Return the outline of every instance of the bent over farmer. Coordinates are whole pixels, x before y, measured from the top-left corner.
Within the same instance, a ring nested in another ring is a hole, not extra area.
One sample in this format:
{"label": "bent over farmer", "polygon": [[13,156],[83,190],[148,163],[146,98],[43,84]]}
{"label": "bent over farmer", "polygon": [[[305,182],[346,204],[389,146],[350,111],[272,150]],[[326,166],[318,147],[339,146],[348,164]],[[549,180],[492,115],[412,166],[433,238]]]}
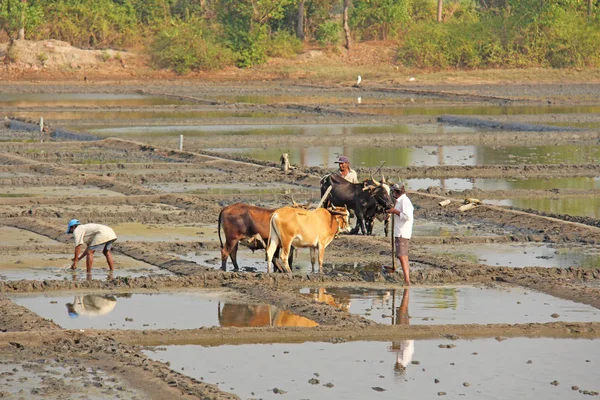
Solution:
{"label": "bent over farmer", "polygon": [[[110,271],[114,271],[114,263],[111,251],[112,245],[117,239],[115,232],[109,227],[104,225],[91,223],[82,225],[78,219],[72,219],[68,224],[68,228],[66,233],[72,233],[75,241],[75,246],[73,262],[70,269],[74,270],[77,269],[77,262],[86,257],[86,265],[87,273],[91,275],[94,253],[96,251],[102,251],[108,264]],[[82,253],[81,247],[84,243],[87,247]]]}

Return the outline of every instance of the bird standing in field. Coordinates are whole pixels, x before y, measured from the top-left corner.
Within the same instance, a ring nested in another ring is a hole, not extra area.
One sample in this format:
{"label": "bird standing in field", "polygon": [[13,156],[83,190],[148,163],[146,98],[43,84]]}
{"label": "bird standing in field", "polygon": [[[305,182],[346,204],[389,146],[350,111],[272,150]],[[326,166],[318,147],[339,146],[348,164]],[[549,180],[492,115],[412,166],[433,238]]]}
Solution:
{"label": "bird standing in field", "polygon": [[357,88],[359,87],[362,80],[361,76],[359,75],[358,75],[356,84],[352,86]]}

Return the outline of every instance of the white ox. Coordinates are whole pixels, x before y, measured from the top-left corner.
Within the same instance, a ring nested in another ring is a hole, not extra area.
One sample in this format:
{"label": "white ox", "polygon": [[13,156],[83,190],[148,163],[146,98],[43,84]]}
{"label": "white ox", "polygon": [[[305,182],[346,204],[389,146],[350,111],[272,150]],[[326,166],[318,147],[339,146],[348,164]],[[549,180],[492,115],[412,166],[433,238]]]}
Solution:
{"label": "white ox", "polygon": [[271,273],[271,263],[276,249],[281,246],[280,258],[285,271],[292,272],[287,261],[291,246],[297,247],[309,247],[311,256],[312,272],[315,272],[316,251],[318,251],[319,270],[322,274],[323,259],[325,249],[333,239],[337,233],[349,230],[349,213],[346,207],[334,207],[330,209],[319,208],[312,211],[289,207],[284,207],[273,212],[270,222],[270,231],[267,249],[267,271]]}

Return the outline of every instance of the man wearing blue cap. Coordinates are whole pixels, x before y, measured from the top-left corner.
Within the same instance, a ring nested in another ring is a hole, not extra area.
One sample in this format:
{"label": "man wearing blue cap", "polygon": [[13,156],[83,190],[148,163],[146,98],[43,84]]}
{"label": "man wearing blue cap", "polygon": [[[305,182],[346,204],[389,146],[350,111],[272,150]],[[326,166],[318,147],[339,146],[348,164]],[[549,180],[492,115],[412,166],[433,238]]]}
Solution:
{"label": "man wearing blue cap", "polygon": [[341,155],[337,162],[339,166],[338,174],[351,183],[359,183],[356,172],[350,168],[350,161],[348,157]]}
{"label": "man wearing blue cap", "polygon": [[[94,252],[101,249],[106,258],[110,271],[114,271],[114,263],[111,251],[112,245],[117,239],[115,232],[110,227],[99,224],[86,224],[82,225],[78,219],[72,219],[68,224],[68,228],[66,233],[72,233],[75,241],[75,246],[73,262],[70,269],[74,270],[77,269],[77,262],[86,256],[86,265],[87,273],[91,274]],[[82,254],[81,247],[84,243],[88,247]]]}

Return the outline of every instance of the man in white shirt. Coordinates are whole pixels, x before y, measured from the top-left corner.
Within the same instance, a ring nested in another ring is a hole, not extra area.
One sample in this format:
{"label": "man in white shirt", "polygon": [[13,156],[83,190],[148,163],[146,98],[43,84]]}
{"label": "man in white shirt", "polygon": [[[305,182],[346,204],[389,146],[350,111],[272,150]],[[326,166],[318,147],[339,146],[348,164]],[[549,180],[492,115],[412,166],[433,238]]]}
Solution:
{"label": "man in white shirt", "polygon": [[395,207],[387,210],[386,212],[393,214],[394,221],[394,235],[396,254],[400,262],[403,271],[405,284],[410,285],[409,271],[408,254],[410,240],[412,235],[414,207],[405,192],[405,187],[403,183],[396,183],[391,187],[392,197],[396,199],[396,203]]}
{"label": "man in white shirt", "polygon": [[[66,233],[72,233],[75,241],[75,246],[73,262],[70,269],[74,270],[77,269],[77,262],[86,256],[86,263],[87,275],[91,274],[94,251],[101,250],[106,258],[110,271],[114,271],[114,263],[111,251],[112,245],[117,239],[115,232],[109,227],[101,224],[86,224],[82,225],[77,219],[72,219],[68,224],[68,228]],[[84,243],[87,247],[85,251],[81,253],[81,247]]]}
{"label": "man in white shirt", "polygon": [[339,166],[338,174],[351,183],[359,183],[356,172],[350,168],[350,161],[348,157],[341,155],[337,162]]}

